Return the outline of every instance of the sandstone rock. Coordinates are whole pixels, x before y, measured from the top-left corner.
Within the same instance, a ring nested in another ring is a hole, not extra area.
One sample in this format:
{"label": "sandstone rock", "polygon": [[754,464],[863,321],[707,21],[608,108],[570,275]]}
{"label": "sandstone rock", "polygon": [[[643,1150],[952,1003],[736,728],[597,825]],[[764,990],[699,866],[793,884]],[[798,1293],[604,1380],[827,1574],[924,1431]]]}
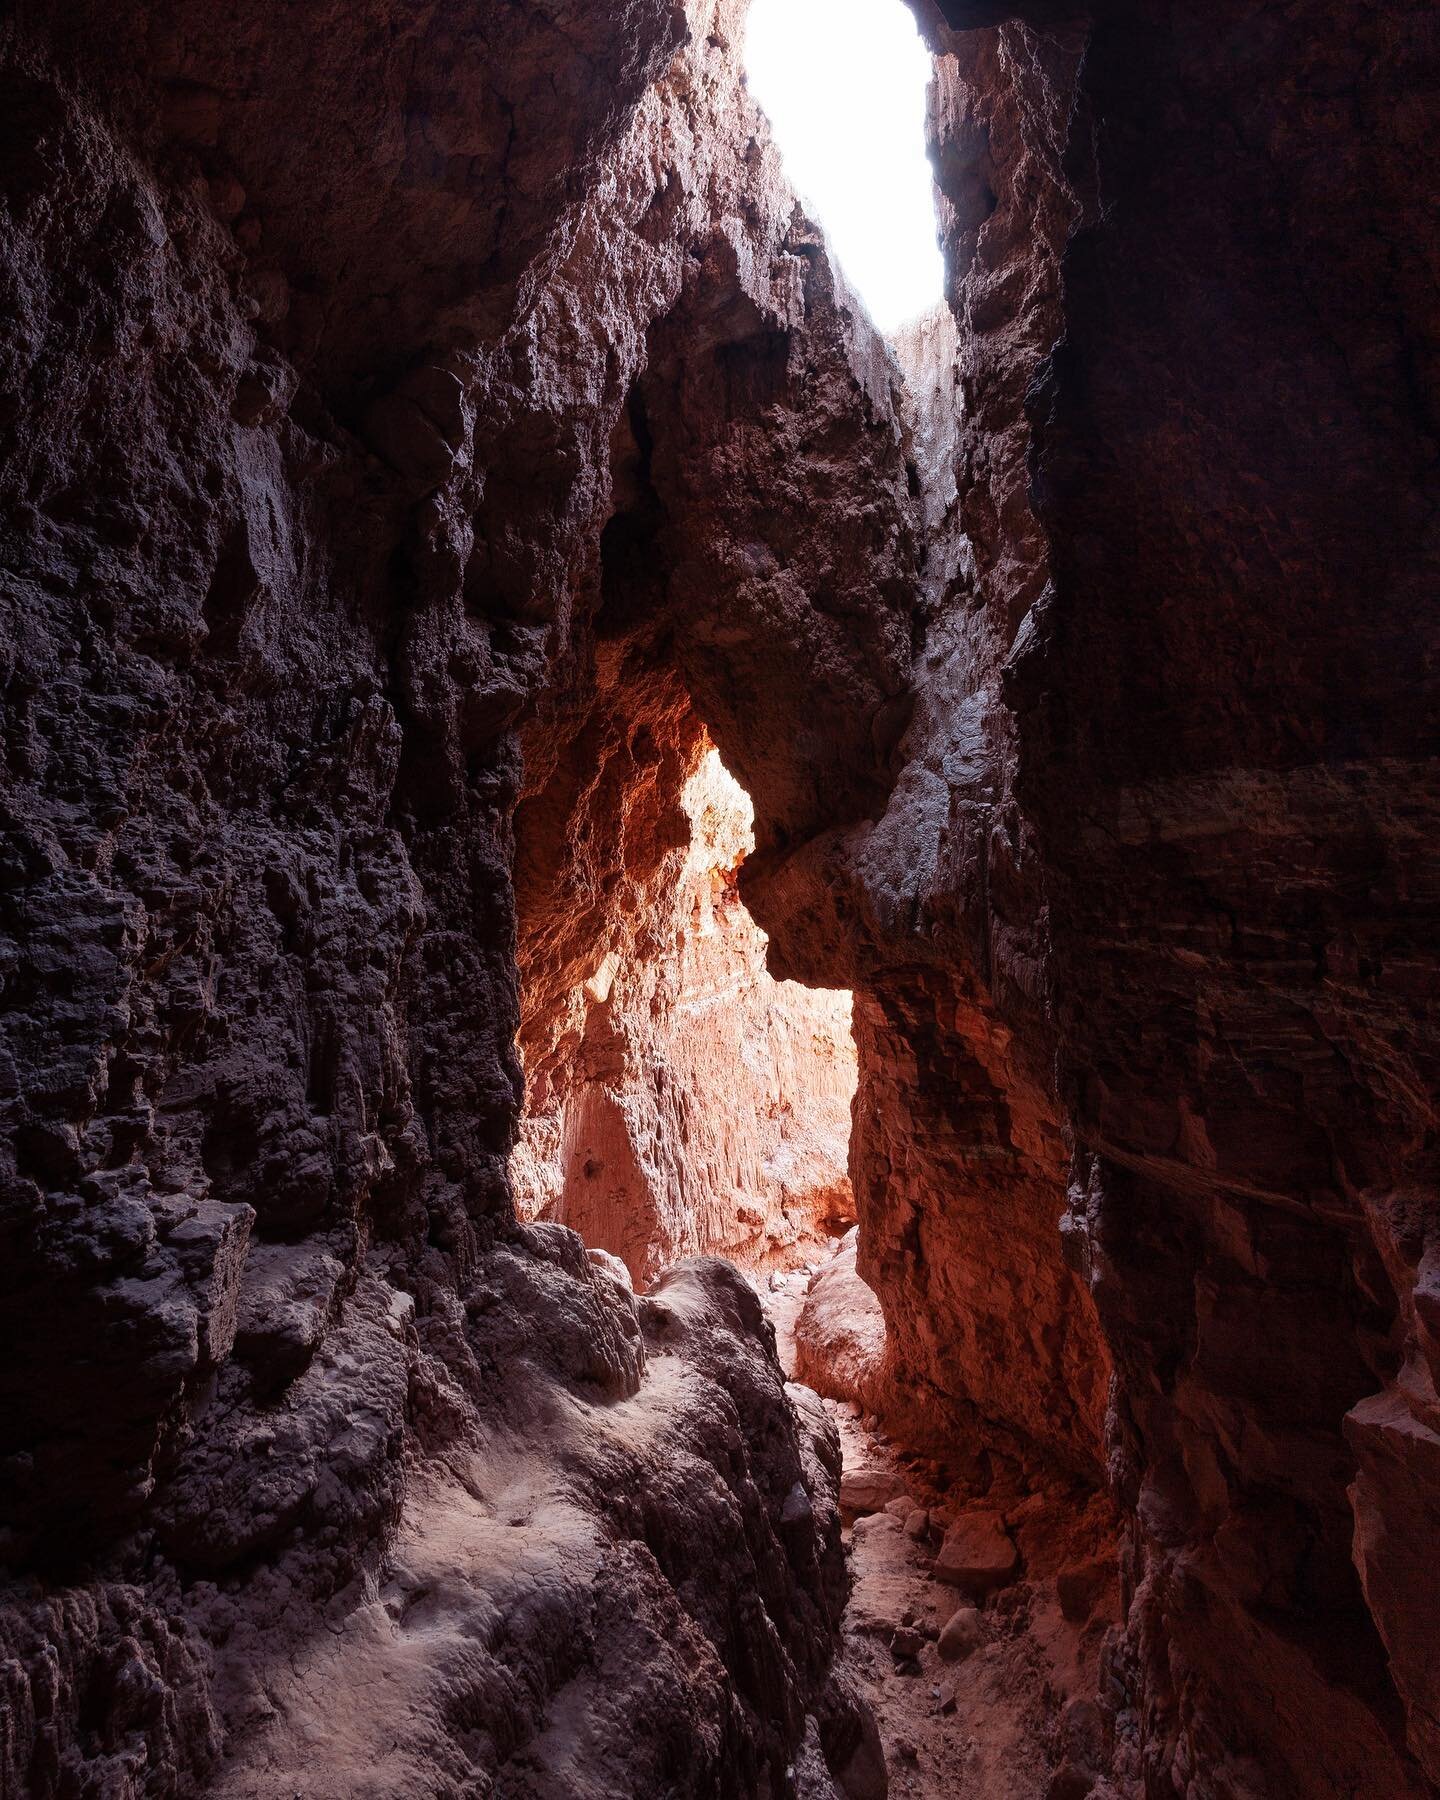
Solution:
{"label": "sandstone rock", "polygon": [[229,1205],[209,1201],[162,1208],[161,1240],[173,1250],[197,1295],[201,1353],[211,1365],[223,1362],[234,1346],[243,1275],[246,1269],[254,1211],[247,1205]]}
{"label": "sandstone rock", "polygon": [[[673,774],[686,846],[680,867],[670,855],[632,871],[627,911],[604,926],[614,946],[582,982],[536,918],[530,1008],[523,1040],[530,1100],[513,1169],[521,1212],[564,1222],[627,1262],[635,1281],[646,1286],[670,1261],[715,1251],[757,1271],[796,1256],[854,1216],[846,1163],[856,1068],[848,995],[773,980],[766,967],[766,940],[739,899],[734,870],[753,843],[752,803],[679,711],[667,724],[678,737]],[[632,816],[626,840],[650,857],[657,848]],[[786,1291],[793,1277],[774,1270],[770,1291]],[[662,850],[675,828],[667,818]]]}
{"label": "sandstone rock", "polygon": [[780,1514],[782,1527],[809,1526],[813,1518],[813,1511],[808,1493],[802,1483],[795,1483],[786,1498]]}
{"label": "sandstone rock", "polygon": [[853,1515],[888,1512],[892,1501],[903,1495],[904,1477],[897,1471],[881,1467],[861,1467],[845,1469],[840,1486],[840,1503],[843,1511]]}
{"label": "sandstone rock", "polygon": [[[884,1785],[859,1712],[828,1677],[838,1600],[833,1437],[784,1397],[757,1316],[715,1270],[690,1271],[638,1308],[566,1238],[514,1232],[511,1190],[561,1162],[606,1195],[651,1197],[635,1266],[691,1228],[763,1262],[792,1254],[825,1208],[793,1118],[755,1114],[742,1154],[705,1120],[697,1075],[768,1091],[675,1015],[701,937],[669,935],[690,828],[678,799],[709,730],[755,802],[755,850],[711,892],[713,924],[744,899],[774,974],[854,994],[856,1264],[891,1324],[843,1379],[899,1438],[986,1482],[1050,1464],[1124,1513],[1127,1615],[1107,1654],[1148,1788],[1419,1797],[1433,1784],[1436,1459],[1435,969],[1433,556],[1434,42],[1425,2],[1185,9],[946,1],[919,9],[938,55],[930,115],[951,312],[887,349],[843,289],[739,83],[739,6],[376,7],[296,48],[287,11],[54,1],[6,21],[0,224],[0,649],[5,695],[0,1193],[0,1475],[7,1564],[46,1572],[2,1601],[6,1792],[461,1790],[477,1776],[536,1788],[758,1793],[814,1742],[857,1791]],[[1068,1499],[1086,1525],[1057,1568],[1105,1559],[1117,1524]],[[551,1142],[522,1143],[518,1043]],[[394,1608],[346,1596],[396,1550]],[[284,1682],[293,1732],[273,1716],[258,1669]],[[799,1482],[816,1520],[778,1527]],[[550,1104],[578,1070],[585,1104]]]}
{"label": "sandstone rock", "polygon": [[914,1508],[907,1515],[904,1521],[904,1529],[907,1537],[921,1543],[929,1536],[929,1513],[924,1508]]}
{"label": "sandstone rock", "polygon": [[616,1282],[627,1292],[633,1292],[633,1284],[629,1269],[622,1259],[601,1248],[589,1246],[586,1253],[589,1261],[594,1267]]}
{"label": "sandstone rock", "polygon": [[1086,1769],[1067,1759],[1061,1763],[1052,1776],[1046,1788],[1045,1800],[1085,1800],[1095,1787],[1095,1777]]}
{"label": "sandstone rock", "polygon": [[1060,1570],[1056,1580],[1063,1617],[1072,1622],[1082,1623],[1090,1617],[1103,1592],[1115,1578],[1115,1567],[1108,1558],[1101,1558]]}
{"label": "sandstone rock", "polygon": [[[1127,39],[1124,78],[1095,61],[1098,39],[1042,26],[1046,50],[1026,54],[1040,9],[991,33],[973,28],[1001,12],[945,1],[931,128],[956,297],[966,414],[952,450],[938,424],[921,443],[954,471],[975,554],[978,629],[955,655],[968,670],[932,715],[955,760],[936,841],[951,915],[980,921],[984,973],[949,1012],[931,979],[885,995],[878,1016],[873,1177],[857,1142],[857,1203],[897,1348],[916,1363],[919,1418],[938,1389],[958,1396],[962,1432],[1000,1419],[1093,1465],[1110,1363],[1128,1419],[1123,1488],[1151,1495],[1133,1531],[1125,1667],[1167,1726],[1146,1781],[1203,1787],[1222,1742],[1253,1790],[1415,1792],[1417,1770],[1358,1692],[1389,1687],[1352,1563],[1343,1419],[1376,1388],[1351,1307],[1323,1342],[1312,1329],[1319,1294],[1377,1293],[1380,1333],[1397,1329],[1433,1226],[1433,1184],[1402,1146],[1417,1143],[1382,1084],[1307,1061],[1307,1043],[1366,1045],[1365,1067],[1380,1069],[1408,1035],[1364,974],[1369,948],[1389,927],[1338,871],[1353,830],[1386,869],[1411,861],[1378,766],[1416,738],[1373,645],[1416,629],[1419,588],[1404,578],[1363,621],[1352,602],[1381,543],[1413,572],[1418,544],[1401,522],[1421,479],[1369,381],[1333,364],[1319,386],[1359,471],[1338,508],[1311,481],[1299,418],[1272,432],[1259,399],[1271,372],[1314,363],[1323,323],[1256,336],[1199,303],[1150,332],[1144,295],[1186,267],[1233,267],[1225,314],[1289,285],[1297,242],[1312,247],[1318,286],[1372,312],[1376,346],[1413,344],[1429,302],[1384,297],[1352,245],[1375,207],[1369,182],[1341,178],[1256,238],[1249,231],[1289,176],[1229,155],[1202,91],[1219,91],[1219,52],[1159,30]],[[1186,486],[1200,434],[1230,447],[1205,529],[1148,532],[1115,560],[1140,484],[1147,508]],[[1251,556],[1254,487],[1290,526],[1263,558],[1316,564],[1300,660],[1270,660],[1290,604]],[[1412,72],[1361,45],[1349,9],[1314,16],[1310,53],[1375,96],[1408,88]],[[1044,93],[1072,120],[1090,106],[1135,135],[1076,182],[1067,152],[1047,154]],[[1160,443],[1139,420],[1150,372],[1183,364],[1197,372],[1187,427]],[[1076,266],[1074,256],[1123,162],[1141,192],[1164,193]],[[942,1106],[887,1128],[921,1019],[935,1021],[922,1062]],[[1066,1139],[1085,1146],[1068,1169],[1051,1160],[1048,1084],[1023,1049],[1053,1030]],[[1347,737],[1346,768],[1371,773],[1335,782],[1326,750],[1283,750],[1300,717],[1321,715],[1326,743],[1342,719],[1374,721]],[[1293,45],[1253,46],[1251,77],[1296,124]],[[1370,1673],[1343,1685],[1293,1648],[1298,1637],[1349,1644]],[[1362,158],[1402,174],[1404,132],[1359,133]],[[1048,1026],[1023,998],[1046,963],[1063,998]],[[1312,119],[1284,158],[1325,160],[1331,124]],[[1138,593],[1165,593],[1184,567],[1185,613],[1133,610]],[[956,1338],[926,1331],[943,1287],[970,1325]],[[941,930],[946,911],[892,877],[875,881]],[[1187,191],[1207,211],[1207,229],[1187,239],[1176,221]],[[944,1223],[907,1200],[948,1182]],[[954,846],[950,821],[973,806],[973,848]],[[970,1101],[958,1145],[946,1139],[958,1086]],[[1122,320],[1111,305],[1122,266],[1134,309]],[[1238,589],[1222,579],[1211,552],[1248,570]],[[934,817],[916,780],[906,821]],[[1324,673],[1356,663],[1364,692]],[[1061,1259],[1052,1227],[1067,1186]],[[1142,707],[1121,698],[1147,669]],[[1215,150],[1202,177],[1196,139]],[[925,1256],[903,1252],[918,1227]]]}
{"label": "sandstone rock", "polygon": [[1362,1400],[1346,1418],[1346,1431],[1359,1467],[1350,1495],[1354,1514],[1354,1553],[1369,1606],[1385,1643],[1397,1686],[1410,1708],[1410,1741],[1413,1752],[1432,1779],[1440,1779],[1440,1677],[1430,1643],[1430,1627],[1415,1601],[1434,1579],[1430,1550],[1440,1513],[1440,1408],[1427,1420],[1401,1395],[1381,1394]]}
{"label": "sandstone rock", "polygon": [[852,1539],[857,1542],[865,1542],[879,1537],[898,1538],[903,1530],[900,1523],[892,1517],[882,1512],[866,1513],[855,1519],[851,1529]]}
{"label": "sandstone rock", "polygon": [[1006,1584],[1013,1579],[1018,1569],[1018,1554],[1000,1515],[993,1513],[964,1513],[948,1527],[936,1558],[933,1572],[937,1580],[983,1593]]}
{"label": "sandstone rock", "polygon": [[1085,1800],[1104,1773],[1108,1759],[1107,1730],[1104,1717],[1094,1700],[1077,1696],[1066,1704],[1056,1730],[1056,1739],[1061,1759],[1047,1787],[1047,1800]]}
{"label": "sandstone rock", "polygon": [[848,1232],[838,1253],[813,1278],[795,1329],[797,1374],[819,1392],[866,1406],[882,1391],[885,1366],[885,1324],[877,1298],[857,1272],[858,1228]]}
{"label": "sandstone rock", "polygon": [[240,1295],[235,1355],[252,1368],[263,1385],[281,1384],[294,1378],[307,1366],[322,1338],[336,1306],[345,1271],[340,1259],[320,1245],[254,1245],[247,1256]]}
{"label": "sandstone rock", "polygon": [[985,1638],[983,1623],[977,1609],[971,1606],[962,1606],[952,1613],[940,1633],[937,1643],[940,1656],[948,1662],[962,1662],[983,1645]]}

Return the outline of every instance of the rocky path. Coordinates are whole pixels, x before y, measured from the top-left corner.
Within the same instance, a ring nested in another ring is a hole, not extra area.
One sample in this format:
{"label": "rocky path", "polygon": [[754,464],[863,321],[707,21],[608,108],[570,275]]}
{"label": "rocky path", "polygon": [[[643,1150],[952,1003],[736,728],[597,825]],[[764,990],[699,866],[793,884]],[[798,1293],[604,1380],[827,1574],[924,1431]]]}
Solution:
{"label": "rocky path", "polygon": [[[1019,1541],[1033,1547],[1044,1507],[1031,1498],[1006,1513],[979,1510],[952,1496],[941,1496],[855,1402],[823,1401],[839,1430],[845,1462],[841,1495],[853,1588],[845,1617],[843,1657],[878,1721],[892,1800],[1077,1800],[1106,1793],[1098,1772],[1107,1759],[1104,1724],[1093,1695],[1103,1620],[1066,1618],[1056,1575],[1030,1580],[1032,1556],[1022,1556],[1007,1522],[1015,1518]],[[798,1271],[767,1282],[765,1297],[787,1373],[793,1368],[795,1322],[802,1309],[811,1271]],[[1073,1603],[1074,1581],[1066,1587],[1070,1613],[1085,1610]]]}

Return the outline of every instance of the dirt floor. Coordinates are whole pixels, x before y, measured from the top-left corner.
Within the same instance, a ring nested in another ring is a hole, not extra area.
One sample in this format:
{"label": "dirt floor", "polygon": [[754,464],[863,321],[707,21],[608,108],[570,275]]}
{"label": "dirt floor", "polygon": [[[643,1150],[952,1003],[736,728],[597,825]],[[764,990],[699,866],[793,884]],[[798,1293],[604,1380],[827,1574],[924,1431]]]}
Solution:
{"label": "dirt floor", "polygon": [[[1086,1742],[1101,1730],[1097,1708],[1082,1696],[1094,1693],[1103,1621],[1066,1620],[1054,1579],[1017,1579],[984,1596],[937,1579],[932,1571],[946,1528],[968,1503],[953,1494],[941,1497],[856,1404],[826,1399],[823,1403],[839,1428],[844,1458],[842,1497],[853,1588],[844,1623],[844,1657],[872,1707],[882,1740],[894,1800],[1068,1800],[1091,1792],[1101,1796]],[[793,1334],[813,1269],[760,1281],[786,1371],[793,1369]]]}

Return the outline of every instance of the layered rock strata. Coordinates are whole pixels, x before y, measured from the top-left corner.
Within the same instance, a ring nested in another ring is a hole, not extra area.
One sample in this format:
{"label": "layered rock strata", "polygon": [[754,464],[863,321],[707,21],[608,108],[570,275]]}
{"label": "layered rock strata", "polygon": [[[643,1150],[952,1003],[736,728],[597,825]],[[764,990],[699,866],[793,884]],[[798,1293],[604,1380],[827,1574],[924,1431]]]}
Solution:
{"label": "layered rock strata", "polygon": [[[1113,1371],[1101,1439],[1110,1488],[1125,1513],[1125,1628],[1111,1665],[1130,1747],[1119,1758],[1149,1793],[1414,1794],[1436,1781],[1432,1689],[1419,1648],[1434,1586],[1407,1548],[1440,1523],[1432,1459],[1436,1414],[1424,1295],[1436,1209],[1428,1100],[1434,1085],[1433,977],[1417,921],[1434,918],[1433,545],[1427,524],[1435,458],[1436,229],[1416,208],[1434,146],[1418,132],[1415,97],[1434,86],[1438,44],[1420,9],[1311,5],[1280,15],[1227,5],[1188,20],[1161,6],[980,7],[950,2],[930,13],[938,61],[932,123],[961,353],[955,504],[974,563],[946,614],[964,622],[955,713],[974,717],[973,754],[948,777],[947,879],[920,910],[960,909],[995,1005],[988,1036],[1053,1069],[1067,1198],[1058,1238]],[[918,1280],[884,1255],[863,1181],[856,1195],[882,1301]],[[990,1059],[1003,1107],[1031,1115],[1033,1088]]]}

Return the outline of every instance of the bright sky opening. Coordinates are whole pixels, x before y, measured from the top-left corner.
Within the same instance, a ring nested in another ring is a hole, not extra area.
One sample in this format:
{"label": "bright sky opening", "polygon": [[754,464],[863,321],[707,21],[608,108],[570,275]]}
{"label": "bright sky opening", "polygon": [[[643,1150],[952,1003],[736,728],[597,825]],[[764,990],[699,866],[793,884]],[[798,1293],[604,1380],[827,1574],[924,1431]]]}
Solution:
{"label": "bright sky opening", "polygon": [[925,99],[932,61],[902,0],[752,0],[746,31],[745,62],[751,93],[769,117],[788,177],[822,227],[846,278],[882,332],[890,332],[935,305],[943,295],[943,262],[937,245],[931,169],[925,153]]}

